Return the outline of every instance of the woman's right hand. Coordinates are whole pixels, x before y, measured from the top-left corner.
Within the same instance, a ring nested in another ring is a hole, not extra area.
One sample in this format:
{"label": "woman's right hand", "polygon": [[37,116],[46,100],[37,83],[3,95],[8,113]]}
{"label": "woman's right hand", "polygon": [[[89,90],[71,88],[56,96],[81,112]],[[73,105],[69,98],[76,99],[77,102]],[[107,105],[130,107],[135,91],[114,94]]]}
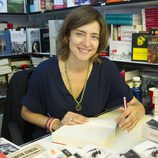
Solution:
{"label": "woman's right hand", "polygon": [[86,117],[82,115],[69,111],[70,112],[67,112],[61,121],[63,125],[70,125],[81,124],[86,122],[90,120]]}

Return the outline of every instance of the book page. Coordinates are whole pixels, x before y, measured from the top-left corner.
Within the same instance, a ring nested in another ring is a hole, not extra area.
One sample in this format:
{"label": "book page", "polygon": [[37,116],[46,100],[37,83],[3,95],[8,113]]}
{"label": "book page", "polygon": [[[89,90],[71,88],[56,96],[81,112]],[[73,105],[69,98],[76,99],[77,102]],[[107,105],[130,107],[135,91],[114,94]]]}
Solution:
{"label": "book page", "polygon": [[103,127],[115,129],[117,124],[116,123],[115,119],[113,118],[98,118],[92,117],[92,119],[91,117],[89,121],[85,123],[85,125],[89,125]]}
{"label": "book page", "polygon": [[82,124],[72,125],[65,125],[54,132],[52,134],[52,141],[55,142],[56,142],[69,145],[82,147],[88,144],[93,144],[97,145],[104,146],[108,143],[112,136],[115,136],[115,128],[116,126],[115,119],[96,118],[90,118],[90,121],[86,123]]}

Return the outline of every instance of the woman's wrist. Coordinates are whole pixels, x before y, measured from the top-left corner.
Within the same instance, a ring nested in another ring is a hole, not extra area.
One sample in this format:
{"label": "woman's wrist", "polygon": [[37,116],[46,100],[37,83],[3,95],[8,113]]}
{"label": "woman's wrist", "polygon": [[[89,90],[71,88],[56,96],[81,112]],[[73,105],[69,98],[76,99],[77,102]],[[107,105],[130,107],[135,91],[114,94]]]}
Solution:
{"label": "woman's wrist", "polygon": [[56,130],[61,127],[61,121],[59,119],[55,118],[54,118],[50,125],[49,130],[51,132],[55,131]]}
{"label": "woman's wrist", "polygon": [[62,124],[60,120],[56,118],[49,117],[46,122],[45,125],[45,129],[46,129],[50,132],[54,132],[52,131],[56,130],[61,127]]}
{"label": "woman's wrist", "polygon": [[45,125],[45,129],[49,130],[50,124],[52,123],[53,119],[52,117],[49,117],[46,122]]}

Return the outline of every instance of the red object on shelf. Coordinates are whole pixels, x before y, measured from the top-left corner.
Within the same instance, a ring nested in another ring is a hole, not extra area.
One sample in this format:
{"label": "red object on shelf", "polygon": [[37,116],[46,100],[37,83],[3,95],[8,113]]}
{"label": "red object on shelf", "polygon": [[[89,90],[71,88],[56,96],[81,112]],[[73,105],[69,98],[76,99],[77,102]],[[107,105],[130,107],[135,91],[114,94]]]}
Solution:
{"label": "red object on shelf", "polygon": [[109,56],[109,52],[105,51],[104,52],[100,52],[100,56]]}
{"label": "red object on shelf", "polygon": [[9,29],[13,29],[13,23],[7,23],[7,28]]}
{"label": "red object on shelf", "polygon": [[125,82],[125,70],[122,70],[120,73],[120,75]]}

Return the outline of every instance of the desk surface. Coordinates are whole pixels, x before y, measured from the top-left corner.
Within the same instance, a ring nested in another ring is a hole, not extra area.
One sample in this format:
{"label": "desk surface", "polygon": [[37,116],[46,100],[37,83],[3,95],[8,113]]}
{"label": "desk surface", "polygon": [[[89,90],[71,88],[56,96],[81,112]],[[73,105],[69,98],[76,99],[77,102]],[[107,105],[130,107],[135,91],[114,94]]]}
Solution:
{"label": "desk surface", "polygon": [[[121,152],[125,152],[132,148],[138,144],[144,141],[145,140],[141,135],[141,130],[142,124],[148,121],[151,117],[152,116],[145,115],[139,122],[135,128],[131,131],[129,132],[122,130],[119,127],[117,130],[116,136],[112,139],[110,144],[105,147],[112,149],[116,152],[120,153]],[[30,144],[25,145],[24,147],[27,147],[34,144],[39,144],[46,148],[51,149],[51,148],[56,146],[59,144],[52,143],[52,139],[50,134],[49,136],[45,137]],[[104,117],[108,118],[117,117],[119,114],[117,110],[114,111],[110,112],[109,112],[102,115],[99,117]]]}

